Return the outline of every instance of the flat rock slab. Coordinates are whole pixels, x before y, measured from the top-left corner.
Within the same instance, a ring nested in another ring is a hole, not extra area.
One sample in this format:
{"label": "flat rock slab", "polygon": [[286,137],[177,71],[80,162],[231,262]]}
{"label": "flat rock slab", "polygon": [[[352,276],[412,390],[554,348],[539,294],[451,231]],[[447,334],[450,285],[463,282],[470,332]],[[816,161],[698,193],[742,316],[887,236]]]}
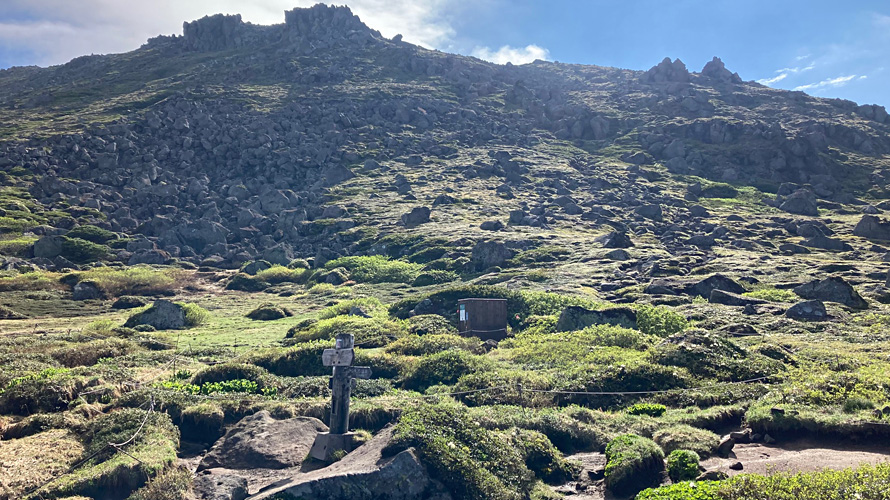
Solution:
{"label": "flat rock slab", "polygon": [[300,417],[276,421],[267,411],[262,411],[243,419],[230,429],[225,436],[215,443],[199,465],[198,470],[215,468],[236,469],[283,469],[300,466],[306,457],[318,433],[329,430],[318,418]]}
{"label": "flat rock slab", "polygon": [[292,476],[290,480],[277,483],[250,497],[249,500],[271,499],[281,494],[290,495],[296,498],[312,498],[316,500],[374,500],[381,498],[396,500],[452,500],[450,496],[439,483],[431,479],[412,448],[384,458],[382,451],[391,440],[393,430],[385,429],[368,442],[339,461],[325,468]]}
{"label": "flat rock slab", "polygon": [[[728,458],[711,457],[701,463],[707,470],[718,470],[733,475],[749,473],[758,474],[767,474],[786,471],[791,473],[817,471],[825,469],[839,470],[864,464],[875,464],[890,461],[890,447],[869,446],[852,443],[828,443],[806,439],[781,444],[781,446],[754,443],[750,444],[736,444]],[[743,470],[733,470],[728,467],[736,462],[742,462]]]}

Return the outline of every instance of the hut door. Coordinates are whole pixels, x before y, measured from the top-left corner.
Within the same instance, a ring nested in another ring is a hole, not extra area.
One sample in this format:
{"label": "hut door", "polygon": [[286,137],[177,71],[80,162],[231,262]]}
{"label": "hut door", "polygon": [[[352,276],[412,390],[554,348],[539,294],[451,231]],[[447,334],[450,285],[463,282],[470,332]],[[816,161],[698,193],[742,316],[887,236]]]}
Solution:
{"label": "hut door", "polygon": [[460,331],[468,331],[468,317],[466,308],[466,304],[459,304],[459,321]]}

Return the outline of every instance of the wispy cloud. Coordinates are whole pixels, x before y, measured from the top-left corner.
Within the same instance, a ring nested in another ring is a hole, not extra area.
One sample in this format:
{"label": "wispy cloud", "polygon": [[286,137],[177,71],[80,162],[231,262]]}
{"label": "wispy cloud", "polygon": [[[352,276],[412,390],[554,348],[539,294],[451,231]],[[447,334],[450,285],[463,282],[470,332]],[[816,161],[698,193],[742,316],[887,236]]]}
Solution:
{"label": "wispy cloud", "polygon": [[771,78],[761,79],[757,80],[757,84],[758,83],[769,86],[778,82],[788,77],[788,73],[783,73]]}
{"label": "wispy cloud", "polygon": [[886,15],[878,13],[873,13],[873,20],[875,24],[880,27],[890,27],[890,15]]}
{"label": "wispy cloud", "polygon": [[476,47],[471,53],[472,56],[498,64],[505,64],[508,62],[515,64],[524,64],[532,62],[537,59],[548,60],[550,56],[548,49],[532,44],[522,48],[516,48],[506,45],[502,46],[496,51],[488,47]]}
{"label": "wispy cloud", "polygon": [[847,84],[858,77],[861,79],[863,78],[867,78],[867,75],[848,75],[824,80],[820,82],[795,87],[793,90],[798,91],[812,91],[826,88],[841,87]]}
{"label": "wispy cloud", "polygon": [[[774,72],[778,74],[775,77],[760,79],[757,82],[764,85],[770,86],[786,78],[791,75],[809,71],[815,68],[815,64],[812,63],[804,67],[799,66],[782,68]],[[810,55],[797,57],[797,61],[811,57]]]}

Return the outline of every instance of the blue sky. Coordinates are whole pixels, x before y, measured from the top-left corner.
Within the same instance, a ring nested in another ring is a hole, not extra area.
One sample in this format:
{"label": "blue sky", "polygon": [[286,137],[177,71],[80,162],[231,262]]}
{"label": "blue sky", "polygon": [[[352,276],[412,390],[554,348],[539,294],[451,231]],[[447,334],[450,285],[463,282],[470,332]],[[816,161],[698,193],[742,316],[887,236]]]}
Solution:
{"label": "blue sky", "polygon": [[[340,0],[337,4],[346,3],[370,26],[389,36],[400,33],[409,41],[445,51],[473,55],[497,62],[525,63],[536,58],[646,70],[666,56],[682,59],[691,70],[697,71],[716,54],[745,80],[757,80],[777,88],[802,90],[817,96],[846,98],[862,103],[890,104],[890,1],[866,0],[852,2],[781,0],[710,1],[700,0],[545,0]],[[245,20],[263,24],[281,23],[284,9],[314,4],[311,0],[49,0],[0,0],[0,68],[29,64],[47,65],[61,63],[81,54],[119,52],[135,49],[150,36],[181,32],[181,22],[217,12],[241,13]]]}

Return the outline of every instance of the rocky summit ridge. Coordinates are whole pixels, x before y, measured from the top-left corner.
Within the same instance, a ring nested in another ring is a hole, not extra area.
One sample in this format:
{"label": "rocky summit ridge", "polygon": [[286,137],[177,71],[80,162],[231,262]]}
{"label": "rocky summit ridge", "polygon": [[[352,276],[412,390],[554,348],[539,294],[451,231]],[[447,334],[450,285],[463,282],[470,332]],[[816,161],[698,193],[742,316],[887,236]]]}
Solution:
{"label": "rocky summit ridge", "polygon": [[[701,195],[701,181],[755,187],[765,204],[793,214],[813,215],[818,209],[863,204],[861,197],[885,198],[890,177],[890,118],[883,107],[815,97],[744,81],[715,57],[697,74],[669,57],[645,72],[541,61],[525,65],[497,65],[473,58],[424,49],[368,28],[347,7],[317,6],[286,11],[283,25],[261,26],[243,22],[238,15],[215,15],[184,23],[182,36],[159,36],[131,53],[81,57],[61,66],[0,70],[0,164],[2,185],[26,190],[33,203],[25,223],[6,224],[5,232],[24,231],[45,239],[61,236],[78,225],[89,224],[130,236],[125,248],[114,249],[112,258],[132,263],[161,263],[174,258],[234,267],[258,257],[284,263],[295,257],[329,258],[369,250],[368,237],[434,222],[499,218],[503,221],[464,233],[471,238],[508,223],[543,226],[579,218],[600,229],[625,212],[637,214],[648,205],[684,207]],[[481,207],[472,218],[443,208],[481,191],[491,192],[502,205]],[[68,266],[58,242],[46,241],[27,254],[40,267]],[[679,198],[668,193],[671,183],[692,187]]]}

